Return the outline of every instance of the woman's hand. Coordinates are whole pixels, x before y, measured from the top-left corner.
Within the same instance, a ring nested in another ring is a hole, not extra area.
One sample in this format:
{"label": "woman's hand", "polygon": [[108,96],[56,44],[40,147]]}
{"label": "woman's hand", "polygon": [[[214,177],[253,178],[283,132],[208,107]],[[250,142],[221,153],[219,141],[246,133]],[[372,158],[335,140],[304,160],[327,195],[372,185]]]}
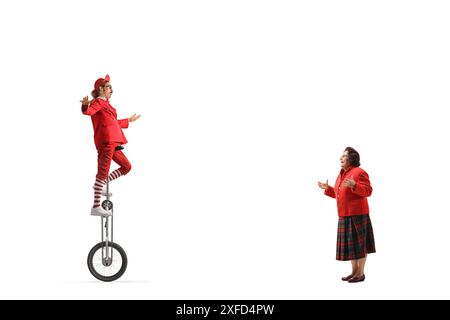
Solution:
{"label": "woman's hand", "polygon": [[345,187],[349,187],[353,189],[356,185],[356,183],[353,177],[353,174],[350,178],[346,178],[343,183],[344,188]]}
{"label": "woman's hand", "polygon": [[131,122],[133,122],[137,120],[141,117],[141,115],[137,115],[135,114],[133,115],[129,118],[130,123]]}
{"label": "woman's hand", "polygon": [[325,183],[318,182],[318,186],[322,189],[326,190],[328,187],[328,181],[327,179]]}
{"label": "woman's hand", "polygon": [[89,100],[88,96],[86,96],[81,100],[79,101],[83,104],[81,105],[86,105],[86,106],[90,104],[91,101]]}

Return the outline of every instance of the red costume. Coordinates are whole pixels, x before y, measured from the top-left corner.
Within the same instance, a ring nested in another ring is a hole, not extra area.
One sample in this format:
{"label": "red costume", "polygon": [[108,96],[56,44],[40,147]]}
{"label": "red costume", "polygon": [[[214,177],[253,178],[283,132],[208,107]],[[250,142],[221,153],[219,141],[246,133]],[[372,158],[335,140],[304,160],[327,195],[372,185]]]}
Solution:
{"label": "red costume", "polygon": [[[115,161],[121,167],[112,173],[109,178],[112,180],[128,173],[131,169],[131,165],[122,151],[115,149],[119,146],[128,143],[122,131],[122,128],[128,128],[129,120],[125,119],[118,120],[116,110],[111,105],[107,99],[101,97],[97,97],[91,101],[89,105],[82,105],[82,113],[86,115],[90,115],[93,124],[95,145],[98,152],[98,169],[96,178],[101,181],[106,181],[110,168],[111,160]],[[98,91],[100,87],[105,85],[110,79],[108,75],[104,78],[100,78],[95,82],[94,89]]]}
{"label": "red costume", "polygon": [[121,144],[126,144],[127,141],[122,131],[122,128],[128,128],[129,120],[125,119],[117,120],[117,115],[116,111],[107,100],[100,98],[96,98],[83,110],[83,114],[91,116],[94,130],[94,137],[96,148],[99,149],[99,146],[105,143],[114,142]]}

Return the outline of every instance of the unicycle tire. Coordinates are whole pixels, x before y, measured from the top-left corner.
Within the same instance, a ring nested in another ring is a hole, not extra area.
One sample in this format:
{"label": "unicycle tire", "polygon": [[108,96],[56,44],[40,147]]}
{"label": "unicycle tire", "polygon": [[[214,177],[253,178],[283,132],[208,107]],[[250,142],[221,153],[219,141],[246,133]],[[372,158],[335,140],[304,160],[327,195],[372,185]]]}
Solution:
{"label": "unicycle tire", "polygon": [[[106,282],[110,282],[116,280],[122,276],[126,270],[127,266],[127,258],[126,254],[124,250],[121,246],[116,243],[112,242],[108,242],[108,246],[113,249],[113,260],[111,265],[105,266],[102,262],[102,249],[106,246],[106,242],[100,242],[93,247],[90,251],[87,258],[88,269],[93,276],[99,280]],[[117,255],[118,253],[121,259],[118,259]]]}

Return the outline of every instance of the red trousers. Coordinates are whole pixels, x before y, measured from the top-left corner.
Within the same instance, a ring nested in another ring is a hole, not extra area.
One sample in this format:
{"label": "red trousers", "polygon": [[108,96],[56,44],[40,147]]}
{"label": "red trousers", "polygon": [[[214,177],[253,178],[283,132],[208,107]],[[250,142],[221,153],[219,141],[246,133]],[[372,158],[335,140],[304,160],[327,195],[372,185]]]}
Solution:
{"label": "red trousers", "polygon": [[97,178],[105,182],[108,176],[111,163],[111,159],[121,167],[119,169],[122,175],[126,175],[131,169],[131,165],[130,163],[122,151],[115,150],[116,147],[120,145],[120,143],[109,142],[111,143],[106,143],[99,146],[98,151],[98,169],[96,177]]}

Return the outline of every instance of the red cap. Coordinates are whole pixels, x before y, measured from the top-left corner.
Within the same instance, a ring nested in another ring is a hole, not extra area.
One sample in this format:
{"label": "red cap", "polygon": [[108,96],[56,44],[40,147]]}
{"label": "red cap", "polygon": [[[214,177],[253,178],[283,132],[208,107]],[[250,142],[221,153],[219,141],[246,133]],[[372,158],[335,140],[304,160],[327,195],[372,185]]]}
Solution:
{"label": "red cap", "polygon": [[94,85],[94,89],[97,90],[102,86],[106,84],[106,83],[110,81],[110,76],[108,75],[106,75],[105,78],[101,78],[97,79]]}

